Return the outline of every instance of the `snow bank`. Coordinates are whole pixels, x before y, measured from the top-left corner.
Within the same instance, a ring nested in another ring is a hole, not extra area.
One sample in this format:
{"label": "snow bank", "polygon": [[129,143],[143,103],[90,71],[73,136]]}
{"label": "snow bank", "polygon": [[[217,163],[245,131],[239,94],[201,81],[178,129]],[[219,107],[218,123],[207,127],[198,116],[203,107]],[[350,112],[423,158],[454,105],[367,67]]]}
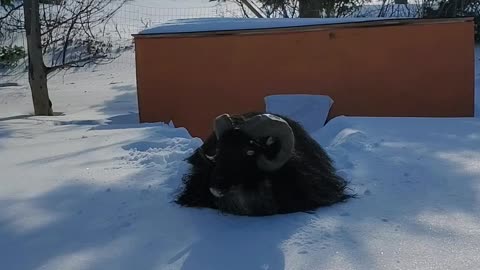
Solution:
{"label": "snow bank", "polygon": [[333,101],[330,97],[322,95],[296,95],[273,95],[265,97],[266,111],[268,112],[281,114],[292,118],[300,123],[310,133],[316,131],[324,125],[327,119],[330,109],[333,104]]}

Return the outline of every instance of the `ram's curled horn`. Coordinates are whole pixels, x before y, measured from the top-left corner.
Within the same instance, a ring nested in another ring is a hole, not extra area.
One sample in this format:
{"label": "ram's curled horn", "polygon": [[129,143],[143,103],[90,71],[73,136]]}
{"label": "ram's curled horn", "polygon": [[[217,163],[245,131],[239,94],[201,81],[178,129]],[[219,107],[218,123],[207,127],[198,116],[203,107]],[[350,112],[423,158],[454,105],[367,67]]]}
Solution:
{"label": "ram's curled horn", "polygon": [[280,149],[275,158],[269,159],[262,155],[258,158],[257,163],[260,168],[266,171],[273,171],[278,169],[284,165],[290,158],[294,149],[295,140],[293,131],[289,124],[283,119],[274,115],[268,114],[262,114],[251,118],[241,126],[241,130],[250,136],[257,138],[262,137],[273,137],[280,141]]}
{"label": "ram's curled horn", "polygon": [[229,114],[223,114],[218,116],[217,116],[215,120],[214,121],[214,131],[216,135],[217,139],[219,139],[222,135],[226,131],[233,128],[233,124]]}

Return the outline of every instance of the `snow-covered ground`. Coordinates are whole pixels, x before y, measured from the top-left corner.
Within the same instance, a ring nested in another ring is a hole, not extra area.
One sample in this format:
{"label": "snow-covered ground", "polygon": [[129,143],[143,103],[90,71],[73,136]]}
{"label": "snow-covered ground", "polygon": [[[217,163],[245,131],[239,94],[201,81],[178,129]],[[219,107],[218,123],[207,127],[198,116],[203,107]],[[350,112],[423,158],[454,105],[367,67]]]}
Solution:
{"label": "snow-covered ground", "polygon": [[[360,196],[345,203],[317,210],[314,214],[300,213],[257,218],[222,215],[213,210],[182,208],[170,202],[180,184],[180,177],[188,168],[183,159],[202,143],[199,139],[191,138],[187,130],[163,124],[139,124],[135,85],[135,69],[121,60],[117,63],[92,69],[73,70],[58,74],[50,80],[50,91],[55,111],[62,114],[54,117],[30,117],[32,109],[30,93],[24,81],[18,86],[0,88],[0,241],[0,269],[16,270],[49,269],[297,269],[477,269],[480,261],[480,118],[451,119],[338,117],[312,134],[326,149],[342,174],[351,181],[351,188]],[[476,65],[476,87],[480,89],[479,52],[477,48]],[[478,94],[476,100],[478,117],[480,99]]]}

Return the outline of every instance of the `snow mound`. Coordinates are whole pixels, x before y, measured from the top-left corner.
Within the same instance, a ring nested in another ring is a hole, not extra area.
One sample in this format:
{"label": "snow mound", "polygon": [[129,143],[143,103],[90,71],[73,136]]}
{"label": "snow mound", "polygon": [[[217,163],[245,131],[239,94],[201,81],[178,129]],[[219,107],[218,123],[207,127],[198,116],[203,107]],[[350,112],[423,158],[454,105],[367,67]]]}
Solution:
{"label": "snow mound", "polygon": [[322,127],[326,121],[331,107],[334,101],[330,97],[322,95],[308,95],[296,94],[294,95],[272,95],[265,97],[266,111],[272,113],[276,113],[284,115],[297,121],[304,127],[307,132],[311,133]]}
{"label": "snow mound", "polygon": [[128,156],[124,159],[128,162],[140,166],[166,166],[178,161],[181,161],[193,153],[194,150],[201,145],[201,141],[184,138],[171,138],[153,142],[149,141],[144,141],[136,142],[125,146],[122,148],[129,151]]}

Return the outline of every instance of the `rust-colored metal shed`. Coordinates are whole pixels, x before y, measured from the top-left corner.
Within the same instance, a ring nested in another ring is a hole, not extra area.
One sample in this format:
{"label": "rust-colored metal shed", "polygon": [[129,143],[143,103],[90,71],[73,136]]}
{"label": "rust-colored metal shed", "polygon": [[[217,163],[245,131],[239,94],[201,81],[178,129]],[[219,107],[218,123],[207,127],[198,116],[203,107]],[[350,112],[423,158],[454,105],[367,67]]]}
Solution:
{"label": "rust-colored metal shed", "polygon": [[204,139],[211,130],[213,118],[222,113],[236,113],[265,110],[264,98],[269,95],[280,94],[317,94],[330,96],[334,101],[329,118],[340,115],[357,116],[448,117],[469,117],[474,115],[474,27],[472,18],[438,19],[397,19],[347,18],[343,19],[201,19],[176,21],[145,30],[135,35],[138,103],[141,122],[173,121],[174,125],[187,128],[190,134]]}

